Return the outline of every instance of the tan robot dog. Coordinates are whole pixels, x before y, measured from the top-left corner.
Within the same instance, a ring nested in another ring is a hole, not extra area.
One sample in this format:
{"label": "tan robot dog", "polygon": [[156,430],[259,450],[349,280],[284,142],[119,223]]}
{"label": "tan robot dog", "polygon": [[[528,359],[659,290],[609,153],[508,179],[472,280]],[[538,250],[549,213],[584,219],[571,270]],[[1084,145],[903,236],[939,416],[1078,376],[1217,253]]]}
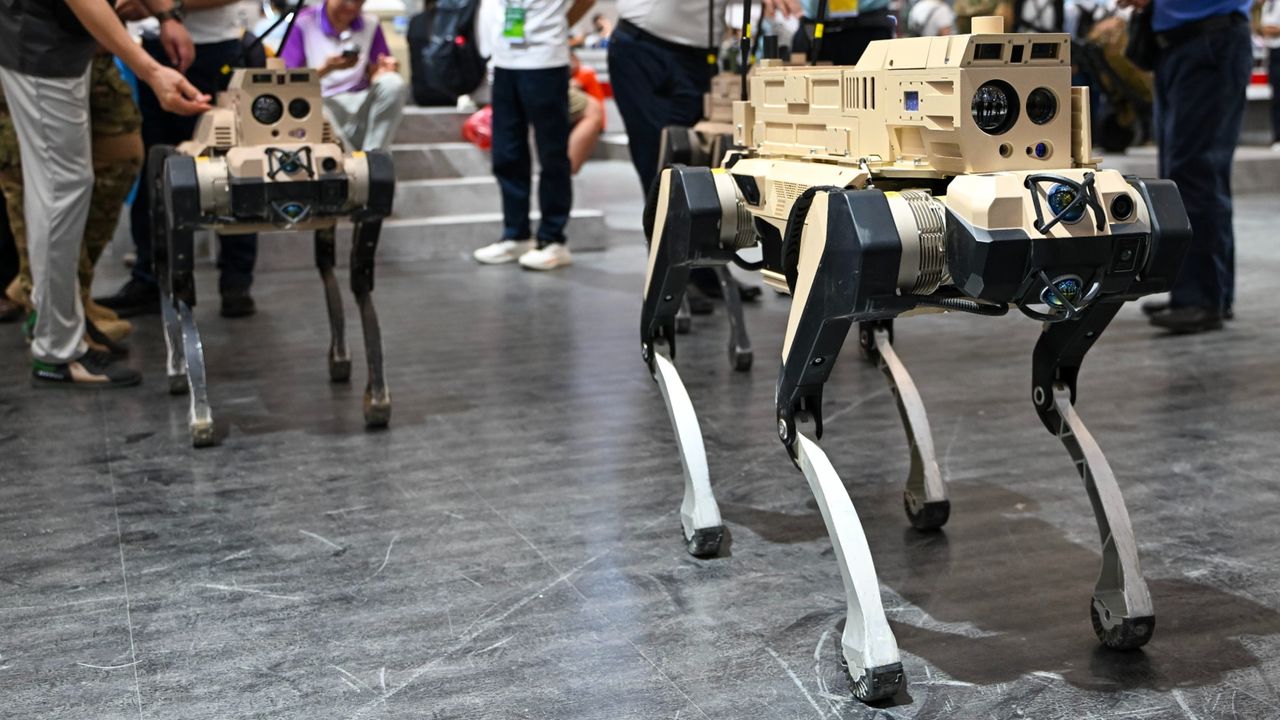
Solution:
{"label": "tan robot dog", "polygon": [[272,59],[266,68],[236,69],[227,91],[219,95],[216,108],[200,118],[194,139],[177,147],[153,147],[147,165],[148,188],[154,193],[156,265],[162,291],[162,311],[168,349],[169,388],[173,394],[190,393],[190,432],[195,446],[213,445],[216,436],[208,400],[202,345],[192,312],[196,299],[193,271],[193,231],[200,228],[237,233],[282,230],[314,231],[316,260],[324,285],[331,327],[329,372],[332,382],[347,382],[352,368],[345,340],[341,297],[335,274],[335,228],[340,219],[350,218],[354,223],[350,278],[363,326],[369,377],[364,396],[364,418],[369,427],[382,427],[389,423],[391,404],[383,373],[380,331],[372,299],[374,261],[382,220],[391,213],[395,171],[389,154],[380,152],[345,152],[324,117],[319,79],[314,69],[286,69],[281,60]]}
{"label": "tan robot dog", "polygon": [[[1168,181],[1136,179],[1100,168],[1092,156],[1087,92],[1070,84],[1069,37],[1062,34],[1005,34],[999,18],[982,18],[969,35],[874,41],[856,67],[782,67],[766,62],[751,75],[750,100],[734,104],[735,142],[721,169],[676,167],[662,174],[644,296],[641,333],[643,358],[664,390],[685,467],[684,531],[691,551],[718,547],[723,528],[711,489],[696,415],[671,360],[657,351],[661,339],[674,357],[674,320],[690,268],[732,263],[741,249],[761,247],[764,281],[793,295],[776,397],[778,435],[812,490],[829,532],[844,581],[848,615],[841,646],[855,696],[866,701],[891,697],[905,684],[897,643],[885,619],[870,551],[849,495],[820,446],[823,387],[853,322],[863,323],[869,352],[888,347],[889,320],[903,314],[948,311],[1000,316],[1012,306],[1043,324],[1033,356],[1032,401],[1045,427],[1063,441],[1084,481],[1101,534],[1104,563],[1089,607],[1096,635],[1107,648],[1136,648],[1146,643],[1154,627],[1154,609],[1141,571],[1130,519],[1109,464],[1073,408],[1078,371],[1084,356],[1125,301],[1167,289],[1182,260],[1191,230],[1177,189]],[[903,499],[914,526],[939,527],[950,513],[945,488],[937,475],[911,479]],[[814,440],[798,430],[803,419],[814,422]]]}

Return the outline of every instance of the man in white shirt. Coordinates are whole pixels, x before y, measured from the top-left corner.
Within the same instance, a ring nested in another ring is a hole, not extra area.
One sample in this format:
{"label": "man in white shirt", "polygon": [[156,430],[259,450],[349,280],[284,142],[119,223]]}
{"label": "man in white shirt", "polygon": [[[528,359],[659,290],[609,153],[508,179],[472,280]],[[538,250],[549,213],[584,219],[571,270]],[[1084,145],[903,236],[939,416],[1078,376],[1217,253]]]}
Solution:
{"label": "man in white shirt", "polygon": [[[189,81],[203,93],[213,95],[225,89],[231,76],[222,72],[224,66],[237,66],[242,47],[243,15],[239,0],[175,0],[171,17],[183,23],[195,42],[195,57],[184,73]],[[148,192],[138,192],[131,209],[131,226],[137,256],[131,278],[115,295],[97,299],[98,303],[115,311],[122,317],[159,312],[158,283],[153,269],[150,200]],[[218,267],[220,271],[219,290],[222,297],[222,313],[226,318],[252,315],[256,307],[249,293],[257,254],[257,235],[221,235]],[[167,112],[161,108],[154,94],[145,87],[139,87],[139,106],[143,117],[142,134],[147,150],[156,145],[176,145],[192,138],[197,120]],[[116,0],[117,11],[126,20],[139,20],[151,15],[141,7],[140,0]],[[168,63],[168,55],[159,38],[144,33],[142,47],[159,62]]]}
{"label": "man in white shirt", "polygon": [[[475,251],[472,256],[482,264],[503,264],[518,260],[523,268],[549,271],[572,263],[566,244],[565,230],[572,206],[571,168],[568,153],[570,127],[568,102],[570,69],[569,30],[592,6],[595,0],[503,0],[502,22],[490,35],[494,70],[491,105],[493,113],[492,164],[502,195],[504,226],[502,239]],[[539,204],[541,215],[535,244],[529,218],[532,170],[528,134],[532,125],[540,165]]]}
{"label": "man in white shirt", "polygon": [[909,10],[906,26],[908,35],[915,37],[932,37],[952,34],[955,20],[955,12],[946,0],[919,0]]}

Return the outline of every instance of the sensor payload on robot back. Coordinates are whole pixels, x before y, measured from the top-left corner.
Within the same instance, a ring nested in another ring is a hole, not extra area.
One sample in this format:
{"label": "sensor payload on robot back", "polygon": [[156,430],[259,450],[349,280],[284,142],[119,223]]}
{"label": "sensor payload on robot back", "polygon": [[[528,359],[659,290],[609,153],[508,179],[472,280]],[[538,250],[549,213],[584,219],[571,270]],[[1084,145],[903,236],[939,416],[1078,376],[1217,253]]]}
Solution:
{"label": "sensor payload on robot back", "polygon": [[750,100],[734,102],[735,142],[762,157],[781,157],[868,167],[874,177],[941,178],[960,174],[1070,167],[1096,167],[1089,135],[1087,89],[1071,87],[1070,38],[1067,34],[1004,34],[1001,18],[977,18],[972,35],[901,39],[872,42],[856,67],[784,66],[777,61],[764,60],[751,75]]}

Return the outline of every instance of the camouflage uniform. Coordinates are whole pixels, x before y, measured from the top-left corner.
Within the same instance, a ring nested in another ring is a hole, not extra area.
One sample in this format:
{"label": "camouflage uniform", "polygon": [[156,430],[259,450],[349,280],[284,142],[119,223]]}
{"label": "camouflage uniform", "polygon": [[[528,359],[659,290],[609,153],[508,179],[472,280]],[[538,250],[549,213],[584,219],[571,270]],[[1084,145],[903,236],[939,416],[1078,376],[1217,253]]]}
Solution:
{"label": "camouflage uniform", "polygon": [[[78,272],[81,294],[87,297],[92,285],[95,264],[114,234],[123,207],[141,167],[143,150],[140,132],[141,117],[130,87],[121,76],[111,55],[99,54],[93,61],[90,78],[90,115],[95,179],[89,215],[85,230]],[[10,299],[30,309],[32,282],[27,251],[23,204],[23,176],[17,136],[0,90],[0,189],[6,202],[12,230],[18,250],[20,271],[5,292]]]}

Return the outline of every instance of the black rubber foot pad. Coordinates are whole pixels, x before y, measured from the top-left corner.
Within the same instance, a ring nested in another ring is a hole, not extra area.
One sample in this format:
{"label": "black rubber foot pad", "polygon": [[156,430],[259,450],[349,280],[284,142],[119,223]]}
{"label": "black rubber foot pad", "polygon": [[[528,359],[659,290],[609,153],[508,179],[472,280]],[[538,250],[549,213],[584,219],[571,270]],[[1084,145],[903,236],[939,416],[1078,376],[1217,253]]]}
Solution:
{"label": "black rubber foot pad", "polygon": [[704,558],[716,557],[719,553],[725,532],[724,525],[715,527],[696,529],[692,537],[687,540],[687,550],[693,557]]}
{"label": "black rubber foot pad", "polygon": [[750,349],[745,351],[735,351],[731,354],[733,370],[741,372],[745,372],[750,370],[753,364],[754,355]]}
{"label": "black rubber foot pad", "polygon": [[1094,631],[1100,642],[1107,648],[1118,650],[1132,650],[1137,649],[1147,644],[1154,632],[1155,620],[1153,616],[1149,616],[1121,619],[1119,623],[1109,628],[1105,627],[1098,612],[1096,603],[1091,600],[1090,609],[1090,615]]}
{"label": "black rubber foot pad", "polygon": [[949,519],[950,511],[950,501],[946,500],[925,503],[918,513],[913,513],[909,499],[904,494],[904,509],[913,528],[924,531],[936,530],[942,528]]}
{"label": "black rubber foot pad", "polygon": [[855,680],[849,674],[849,685],[854,697],[863,702],[874,702],[889,699],[896,695],[905,685],[905,675],[901,662],[867,669],[859,679]]}

